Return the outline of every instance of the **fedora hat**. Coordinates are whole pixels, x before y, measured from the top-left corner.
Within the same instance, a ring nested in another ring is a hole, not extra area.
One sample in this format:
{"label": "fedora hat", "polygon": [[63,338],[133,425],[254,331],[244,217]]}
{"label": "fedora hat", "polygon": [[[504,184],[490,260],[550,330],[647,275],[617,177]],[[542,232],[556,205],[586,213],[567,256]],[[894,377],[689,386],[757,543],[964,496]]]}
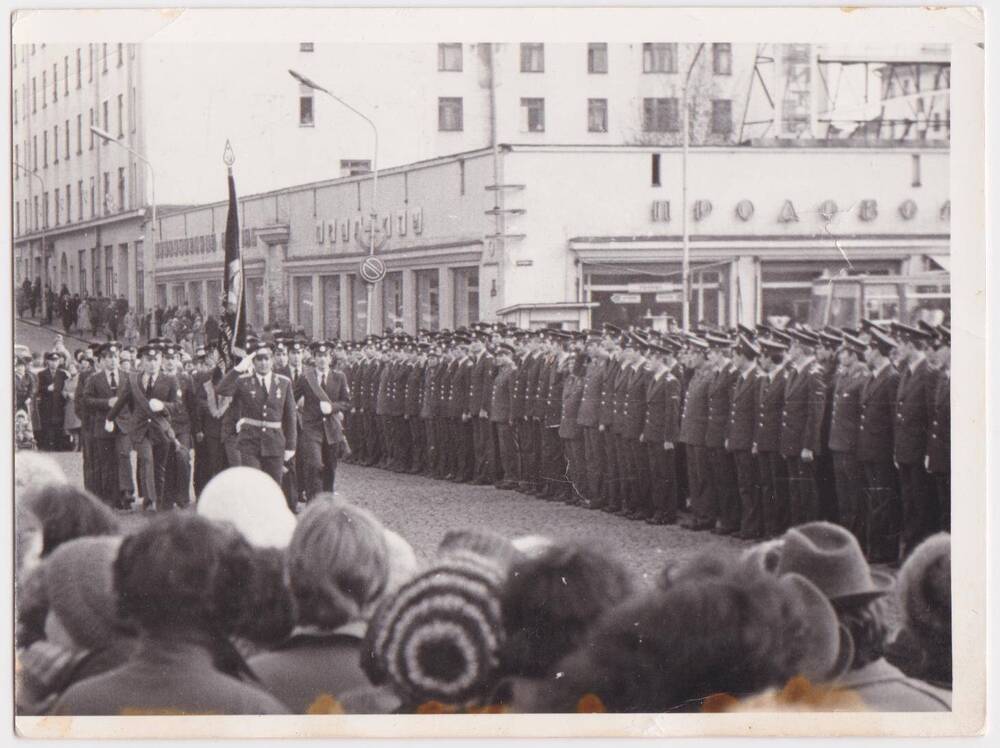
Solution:
{"label": "fedora hat", "polygon": [[841,526],[826,522],[811,522],[792,528],[785,533],[783,548],[777,570],[777,574],[798,573],[814,583],[835,606],[839,608],[868,602],[883,596],[891,590],[893,583],[891,576],[872,571],[854,535]]}
{"label": "fedora hat", "polygon": [[816,684],[835,680],[847,672],[854,658],[855,652],[853,640],[849,632],[839,623],[835,609],[829,600],[814,583],[798,573],[787,573],[778,578],[788,601],[797,609],[799,618],[807,625],[800,627],[792,627],[789,633],[791,638],[786,644],[794,651],[798,661],[798,673]]}

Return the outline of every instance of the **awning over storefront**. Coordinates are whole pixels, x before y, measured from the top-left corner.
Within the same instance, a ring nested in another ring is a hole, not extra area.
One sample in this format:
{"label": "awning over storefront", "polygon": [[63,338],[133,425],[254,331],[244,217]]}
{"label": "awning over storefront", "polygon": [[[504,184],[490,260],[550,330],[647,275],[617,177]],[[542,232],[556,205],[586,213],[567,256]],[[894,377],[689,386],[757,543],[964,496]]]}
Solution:
{"label": "awning over storefront", "polygon": [[950,272],[950,255],[927,255],[927,257],[941,269]]}

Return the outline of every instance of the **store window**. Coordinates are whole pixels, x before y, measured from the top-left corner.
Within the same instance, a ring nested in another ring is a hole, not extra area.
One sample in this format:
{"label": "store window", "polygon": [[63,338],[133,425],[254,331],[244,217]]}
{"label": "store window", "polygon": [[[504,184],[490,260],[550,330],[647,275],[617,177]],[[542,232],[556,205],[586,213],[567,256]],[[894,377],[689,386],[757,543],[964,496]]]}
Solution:
{"label": "store window", "polygon": [[156,284],[156,303],[158,307],[163,308],[167,307],[167,301],[166,284]]}
{"label": "store window", "polygon": [[341,334],[340,293],[340,275],[325,275],[320,278],[321,283],[323,318],[323,336],[327,339],[339,338]]}
{"label": "store window", "polygon": [[478,267],[458,268],[454,270],[454,323],[455,327],[466,326],[479,321],[479,280]]}
{"label": "store window", "polygon": [[295,276],[293,280],[294,290],[294,299],[297,323],[299,327],[303,329],[307,337],[312,338],[314,321],[313,316],[313,276]]}
{"label": "store window", "polygon": [[387,273],[382,283],[382,305],[383,327],[387,330],[403,329],[403,287],[402,272],[398,271]]}
{"label": "store window", "polygon": [[367,284],[357,275],[351,274],[349,286],[351,290],[352,328],[353,340],[362,340],[367,334]]}
{"label": "store window", "polygon": [[263,277],[248,277],[245,282],[245,287],[247,322],[254,330],[259,332],[263,330],[266,307]]}
{"label": "store window", "polygon": [[206,281],[206,314],[218,315],[221,307],[222,287],[221,280],[215,279]]}
{"label": "store window", "polygon": [[416,270],[416,316],[417,329],[424,329],[432,331],[440,330],[440,316],[439,271],[436,269]]}
{"label": "store window", "polygon": [[182,307],[186,297],[186,287],[184,283],[177,283],[171,285],[171,306]]}

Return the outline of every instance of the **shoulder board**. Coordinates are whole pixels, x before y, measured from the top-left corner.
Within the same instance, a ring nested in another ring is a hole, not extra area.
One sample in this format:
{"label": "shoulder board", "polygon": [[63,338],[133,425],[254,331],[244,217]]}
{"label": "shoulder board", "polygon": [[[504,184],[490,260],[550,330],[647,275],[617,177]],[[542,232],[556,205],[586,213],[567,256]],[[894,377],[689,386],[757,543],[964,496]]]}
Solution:
{"label": "shoulder board", "polygon": [[290,383],[291,381],[289,377],[285,375],[278,373],[272,372],[276,379],[288,381]]}

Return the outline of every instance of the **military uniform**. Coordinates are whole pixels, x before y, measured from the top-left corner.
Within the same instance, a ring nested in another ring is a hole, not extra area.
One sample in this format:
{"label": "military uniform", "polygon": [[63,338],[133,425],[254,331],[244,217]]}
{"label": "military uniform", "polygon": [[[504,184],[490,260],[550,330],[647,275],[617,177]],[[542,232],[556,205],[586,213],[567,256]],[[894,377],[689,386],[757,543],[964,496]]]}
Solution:
{"label": "military uniform", "polygon": [[899,502],[893,459],[894,408],[899,375],[887,361],[882,368],[866,380],[861,392],[860,421],[858,436],[857,455],[862,468],[863,489],[860,524],[868,526],[868,541],[862,546],[867,549],[869,560],[874,563],[891,563],[898,559],[901,506]]}
{"label": "military uniform", "polygon": [[951,526],[951,490],[950,431],[951,427],[950,398],[950,368],[942,368],[937,374],[930,428],[927,437],[927,470],[934,477],[937,494],[939,529],[950,532]]}
{"label": "military uniform", "polygon": [[598,417],[598,427],[604,452],[602,486],[599,506],[609,512],[617,511],[621,506],[621,489],[619,481],[620,470],[618,463],[617,439],[614,433],[616,402],[615,384],[621,372],[621,361],[616,359],[609,359],[603,376]]}
{"label": "military uniform", "polygon": [[760,377],[757,393],[757,415],[754,431],[754,442],[761,495],[764,534],[769,537],[779,536],[788,529],[788,479],[787,466],[780,452],[781,415],[784,407],[784,393],[788,372],[787,363]]}
{"label": "military uniform", "polygon": [[409,452],[409,464],[406,471],[412,474],[420,473],[424,467],[427,444],[424,435],[424,425],[421,419],[421,401],[424,383],[424,374],[425,364],[413,361],[407,363],[407,373],[403,395],[403,410],[404,426],[407,436]]}
{"label": "military uniform", "polygon": [[567,465],[566,474],[569,480],[568,489],[563,499],[569,504],[582,504],[587,494],[587,478],[584,427],[579,424],[579,416],[585,385],[585,376],[569,373],[563,381],[561,391],[561,402],[558,434],[561,440]]}
{"label": "military uniform", "polygon": [[483,350],[473,360],[473,365],[469,380],[468,409],[472,423],[474,464],[473,469],[473,480],[476,484],[484,485],[493,483],[495,470],[495,447],[493,437],[493,432],[488,413],[491,396],[492,375],[494,366],[492,356]]}
{"label": "military uniform", "polygon": [[519,476],[513,418],[514,388],[518,373],[517,366],[505,366],[499,368],[493,380],[491,390],[490,420],[495,428],[498,448],[499,466],[502,477],[495,485],[502,489],[516,489]]}
{"label": "military uniform", "polygon": [[624,483],[627,491],[623,503],[629,510],[626,515],[631,519],[645,519],[651,516],[650,495],[651,490],[648,451],[641,440],[647,408],[646,398],[650,376],[642,363],[632,364],[625,393],[625,402],[623,411],[621,441],[626,457],[629,471]]}
{"label": "military uniform", "polygon": [[705,520],[717,521],[717,531],[723,533],[737,533],[740,529],[740,514],[735,465],[732,455],[725,450],[725,436],[730,414],[730,402],[736,373],[731,364],[725,363],[714,371],[708,390],[708,409],[705,440],[710,468],[708,480],[712,501],[704,506],[701,515]]}
{"label": "military uniform", "polygon": [[757,465],[752,451],[755,422],[757,418],[758,392],[761,385],[760,374],[755,365],[735,374],[731,392],[729,417],[725,432],[725,448],[732,456],[735,468],[736,482],[739,498],[739,508],[733,510],[733,520],[739,519],[739,535],[745,539],[758,539],[764,535],[763,509]]}
{"label": "military uniform", "polygon": [[542,426],[542,478],[544,482],[543,497],[564,501],[571,497],[571,487],[567,479],[568,464],[559,430],[562,419],[562,396],[566,373],[566,357],[557,357],[542,371],[548,376],[545,386],[539,388],[539,400],[544,395]]}
{"label": "military uniform", "polygon": [[688,386],[681,415],[681,426],[679,441],[685,444],[686,459],[692,516],[691,527],[698,530],[711,529],[715,522],[714,499],[711,493],[710,475],[711,469],[708,450],[704,443],[708,422],[708,395],[714,372],[706,363],[702,363],[692,374]]}
{"label": "military uniform", "polygon": [[[674,453],[676,449],[675,444],[678,440],[680,423],[680,383],[667,369],[651,375],[647,378],[645,398],[645,414],[642,433],[642,443],[645,449],[650,481],[649,505],[652,512],[651,521],[658,524],[671,524],[677,521],[678,500]],[[666,443],[671,443],[671,449],[666,448]]]}
{"label": "military uniform", "polygon": [[[800,365],[789,364],[788,375],[785,386],[779,449],[786,462],[789,478],[789,522],[792,526],[819,519],[819,505],[816,483],[815,458],[822,450],[822,423],[826,400],[825,387],[822,372],[814,359],[808,359]],[[802,450],[810,450],[813,455],[812,459],[803,459]]]}
{"label": "military uniform", "polygon": [[915,365],[903,365],[896,396],[894,440],[894,459],[898,466],[902,507],[901,539],[905,557],[937,526],[938,516],[935,493],[925,467],[928,431],[931,425],[936,382],[936,375],[924,358]]}
{"label": "military uniform", "polygon": [[867,367],[862,362],[856,362],[848,369],[840,372],[836,379],[832,397],[831,416],[828,445],[833,462],[835,487],[837,498],[837,514],[839,523],[854,534],[863,550],[867,550],[868,528],[864,523],[867,517],[861,510],[863,488],[862,469],[857,456],[861,409],[861,397],[865,386],[871,375]]}
{"label": "military uniform", "polygon": [[583,466],[586,476],[585,483],[580,486],[580,491],[590,506],[598,507],[603,503],[602,482],[605,472],[605,452],[603,443],[605,435],[599,428],[599,418],[609,362],[605,359],[595,359],[588,364],[581,383],[582,387],[577,418],[577,423],[582,429],[583,448],[585,456]]}

